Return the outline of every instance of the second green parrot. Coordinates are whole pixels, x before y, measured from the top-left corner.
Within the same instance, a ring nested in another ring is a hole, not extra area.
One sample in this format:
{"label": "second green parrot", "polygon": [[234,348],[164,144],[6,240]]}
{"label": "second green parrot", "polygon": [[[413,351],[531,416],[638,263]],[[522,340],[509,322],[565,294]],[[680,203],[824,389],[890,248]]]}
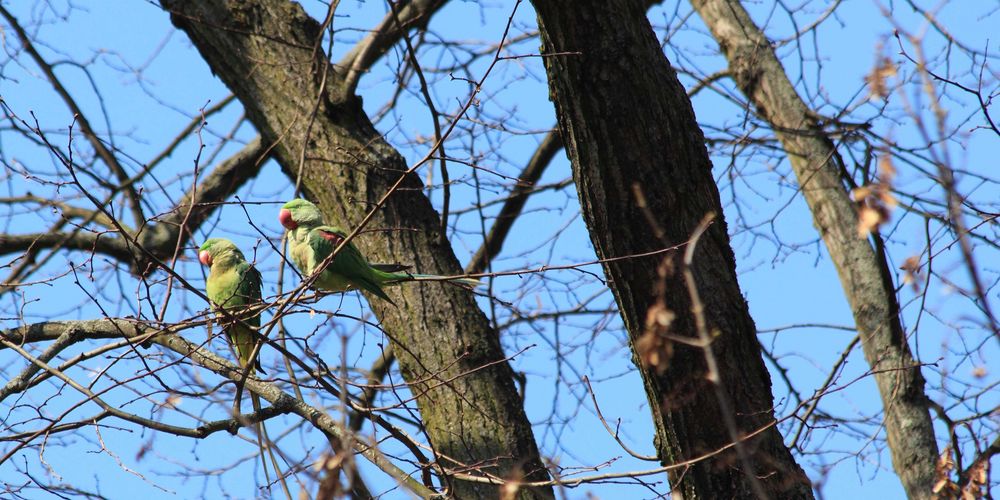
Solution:
{"label": "second green parrot", "polygon": [[[445,276],[397,272],[406,266],[370,264],[352,243],[348,243],[314,281],[314,287],[322,290],[336,292],[358,289],[366,291],[391,303],[393,302],[384,291],[382,287],[410,281],[437,281],[444,280],[474,287],[480,284],[479,280],[468,278],[449,278]],[[284,204],[279,213],[279,221],[289,234],[289,256],[304,278],[311,276],[319,267],[348,236],[347,232],[338,227],[324,225],[322,215],[317,207],[309,201],[298,198]]]}

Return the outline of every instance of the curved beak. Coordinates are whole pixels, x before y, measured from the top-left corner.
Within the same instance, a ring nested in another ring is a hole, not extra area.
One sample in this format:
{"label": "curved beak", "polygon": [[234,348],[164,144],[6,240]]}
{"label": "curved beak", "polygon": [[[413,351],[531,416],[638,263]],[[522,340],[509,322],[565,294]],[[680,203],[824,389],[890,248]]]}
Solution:
{"label": "curved beak", "polygon": [[212,255],[206,250],[204,250],[199,253],[199,260],[202,264],[207,266],[211,266],[212,262]]}

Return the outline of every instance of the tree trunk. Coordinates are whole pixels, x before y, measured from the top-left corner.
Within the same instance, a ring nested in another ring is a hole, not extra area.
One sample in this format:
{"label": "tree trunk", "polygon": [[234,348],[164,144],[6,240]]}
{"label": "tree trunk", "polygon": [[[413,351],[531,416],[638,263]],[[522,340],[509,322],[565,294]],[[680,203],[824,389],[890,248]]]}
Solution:
{"label": "tree trunk", "polygon": [[[572,165],[583,213],[598,255],[603,259],[624,257],[686,243],[708,212],[717,216],[698,244],[692,265],[708,328],[719,333],[711,344],[721,374],[717,387],[709,381],[704,349],[675,342],[672,357],[656,365],[642,364],[635,344],[643,334],[647,315],[658,301],[676,316],[668,327],[671,335],[698,338],[692,299],[681,276],[680,250],[670,254],[674,272],[662,272],[662,283],[657,283],[659,257],[632,258],[605,262],[604,268],[628,331],[653,414],[658,455],[664,464],[680,463],[716,451],[723,451],[670,473],[675,495],[685,498],[745,498],[763,495],[779,498],[812,498],[810,483],[785,446],[774,422],[770,381],[756,339],[756,329],[739,288],[720,201],[703,138],[687,96],[659,46],[643,10],[645,2],[630,0],[534,0],[539,20],[551,97],[555,103],[560,127]],[[745,452],[741,459],[731,446],[732,436],[723,421],[733,418]],[[643,211],[634,186],[644,194],[648,211]],[[658,238],[648,216],[662,229],[662,238]]]}
{"label": "tree trunk", "polygon": [[692,0],[693,5],[712,32],[729,62],[731,72],[742,92],[754,103],[757,113],[769,122],[784,147],[811,212],[837,270],[861,337],[864,354],[874,376],[883,402],[885,428],[894,468],[910,498],[927,498],[931,496],[938,453],[921,371],[912,355],[899,319],[899,308],[890,271],[882,257],[867,240],[857,235],[857,216],[840,174],[846,171],[833,143],[822,131],[805,102],[798,95],[765,37],[739,2],[732,0]]}
{"label": "tree trunk", "polygon": [[[343,75],[333,70],[319,45],[321,26],[294,3],[283,0],[220,0],[202,1],[161,0],[175,24],[187,33],[212,69],[241,100],[250,119],[273,149],[272,153],[293,180],[300,174],[303,191],[320,205],[328,220],[344,227],[354,227],[407,168],[403,159],[381,136],[364,113],[359,98],[343,90]],[[403,374],[417,400],[423,422],[439,463],[445,467],[487,472],[503,478],[548,480],[533,435],[497,335],[467,290],[438,282],[389,289],[397,308],[377,299],[370,302],[394,346]],[[392,233],[357,237],[355,243],[371,260],[411,263],[418,272],[451,275],[463,272],[450,246],[441,244],[439,217],[421,190],[419,178],[408,173],[399,189],[376,214],[370,227],[396,229]],[[443,478],[455,498],[497,498],[497,485]],[[521,489],[519,498],[552,498],[551,488]]]}

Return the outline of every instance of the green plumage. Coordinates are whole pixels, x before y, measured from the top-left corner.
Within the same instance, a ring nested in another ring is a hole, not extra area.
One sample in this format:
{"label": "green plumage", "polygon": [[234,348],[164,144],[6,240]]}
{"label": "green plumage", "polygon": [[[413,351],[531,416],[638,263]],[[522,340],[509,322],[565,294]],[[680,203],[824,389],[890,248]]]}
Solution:
{"label": "green plumage", "polygon": [[[260,313],[245,317],[240,314],[247,306],[261,303],[261,275],[245,258],[241,251],[229,240],[213,238],[208,240],[200,247],[199,258],[204,263],[206,253],[210,268],[210,273],[206,283],[206,294],[216,309],[224,309],[235,318],[241,318],[241,321],[232,321],[221,314],[218,315],[228,339],[236,352],[241,366],[246,366],[256,343],[256,337],[254,333],[260,326]],[[258,360],[256,368],[262,371]]]}
{"label": "green plumage", "polygon": [[[240,366],[245,369],[250,363],[260,327],[260,311],[246,315],[247,308],[262,303],[262,279],[257,269],[247,261],[242,252],[229,239],[213,238],[205,241],[199,249],[199,262],[210,267],[209,276],[206,282],[206,294],[217,313],[217,319],[226,333],[227,339],[236,352]],[[258,445],[266,481],[270,484],[265,448],[285,493],[290,496],[277,460],[272,451],[263,421],[256,423],[258,435]],[[250,398],[254,412],[260,412],[261,406],[259,395],[250,392]],[[234,404],[234,414],[240,414],[240,402],[238,398]],[[254,364],[256,369],[263,372],[258,358]]]}
{"label": "green plumage", "polygon": [[[446,280],[473,287],[481,284],[478,280],[467,278],[450,278],[434,275],[399,272],[405,266],[371,264],[352,243],[347,243],[313,283],[315,287],[322,290],[337,292],[358,289],[366,291],[382,299],[393,303],[382,287],[410,281],[425,281]],[[321,214],[315,205],[303,199],[296,199],[284,204],[278,218],[289,233],[289,256],[304,278],[312,276],[324,261],[347,237],[348,233],[339,227],[324,225]]]}
{"label": "green plumage", "polygon": [[[409,276],[404,273],[388,273],[380,271],[371,266],[353,244],[348,243],[317,279],[316,287],[330,291],[345,291],[352,288],[359,288],[375,295],[387,301],[392,302],[382,289],[383,285],[402,280]],[[319,226],[309,232],[307,245],[312,250],[309,271],[314,272],[323,261],[335,251],[337,245],[347,237],[347,233],[339,228],[330,226]]]}

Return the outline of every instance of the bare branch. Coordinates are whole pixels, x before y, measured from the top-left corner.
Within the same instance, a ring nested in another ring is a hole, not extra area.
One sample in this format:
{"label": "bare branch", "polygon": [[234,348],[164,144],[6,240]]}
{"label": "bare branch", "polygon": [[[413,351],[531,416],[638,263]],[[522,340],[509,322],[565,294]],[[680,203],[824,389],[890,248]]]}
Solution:
{"label": "bare branch", "polygon": [[475,274],[485,272],[491,260],[499,253],[510,230],[523,208],[536,184],[557,153],[562,149],[562,141],[558,130],[552,130],[545,136],[526,166],[518,176],[518,182],[511,191],[511,195],[505,202],[483,243],[471,259],[466,268],[466,273]]}
{"label": "bare branch", "polygon": [[125,190],[134,219],[134,224],[139,225],[144,221],[139,197],[129,181],[130,177],[113,152],[109,150],[91,126],[86,116],[55,74],[52,68],[35,48],[31,39],[10,12],[0,5],[0,13],[12,27],[25,49],[43,72],[73,114],[86,138],[97,154],[112,171],[120,183],[120,188]]}
{"label": "bare branch", "polygon": [[425,25],[437,10],[446,4],[448,0],[412,0],[398,10],[398,22],[395,13],[391,10],[368,36],[352,48],[336,66],[340,72],[345,72],[343,88],[348,95],[354,93],[361,75],[365,72],[405,35],[406,31],[416,26]]}

